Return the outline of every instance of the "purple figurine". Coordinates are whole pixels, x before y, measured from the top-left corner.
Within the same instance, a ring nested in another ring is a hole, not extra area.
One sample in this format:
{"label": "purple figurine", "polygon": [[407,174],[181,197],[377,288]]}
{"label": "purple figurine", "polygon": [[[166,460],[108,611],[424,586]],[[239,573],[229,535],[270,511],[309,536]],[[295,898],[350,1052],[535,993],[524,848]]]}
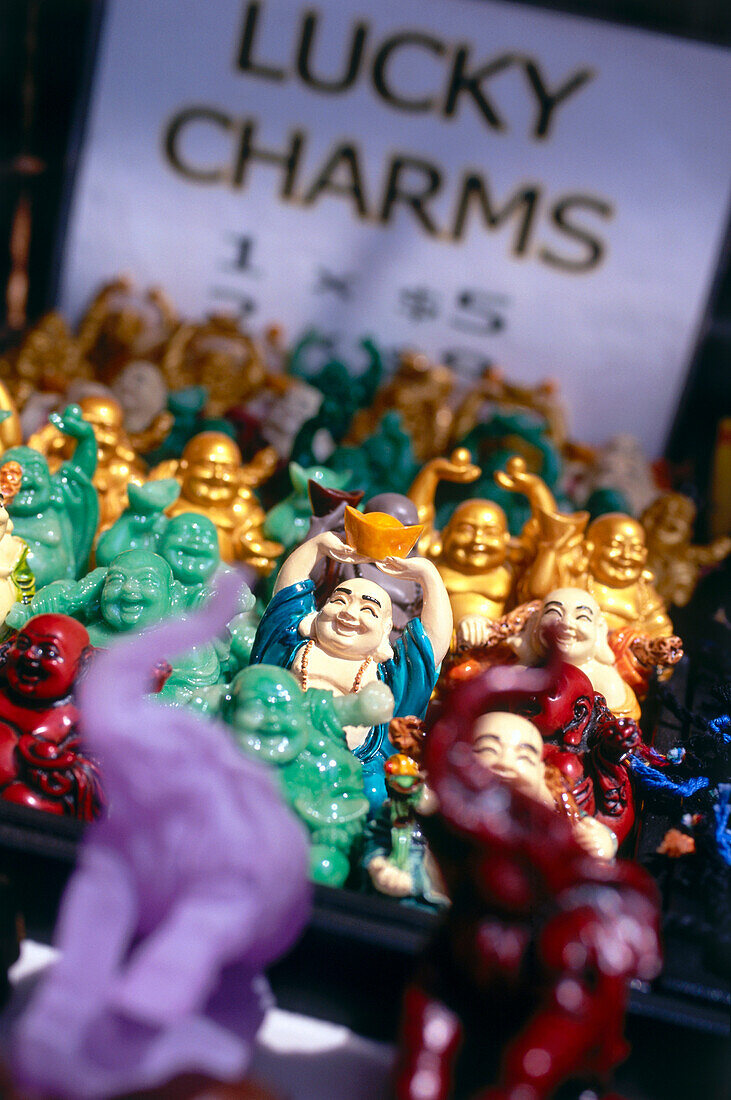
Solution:
{"label": "purple figurine", "polygon": [[197,1073],[215,1081],[241,1081],[270,995],[262,970],[295,942],[309,914],[307,841],[300,825],[284,806],[268,772],[241,755],[224,727],[184,709],[168,707],[148,697],[150,673],[162,653],[169,658],[220,634],[235,607],[240,581],[232,574],[221,577],[215,595],[202,610],[181,620],[167,621],[101,654],[81,693],[82,721],[88,747],[101,762],[108,798],[109,814],[86,831],[77,868],[64,897],[55,939],[62,955],[16,1025],[12,1039],[13,1068],[20,1088],[80,1100],[151,1089],[182,1074]]}

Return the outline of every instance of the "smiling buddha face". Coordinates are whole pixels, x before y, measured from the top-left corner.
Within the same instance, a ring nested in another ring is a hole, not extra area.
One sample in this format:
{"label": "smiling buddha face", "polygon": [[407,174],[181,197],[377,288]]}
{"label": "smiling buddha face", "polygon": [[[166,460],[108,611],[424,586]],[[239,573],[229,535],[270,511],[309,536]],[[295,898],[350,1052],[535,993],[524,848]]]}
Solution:
{"label": "smiling buddha face", "polygon": [[313,620],[310,632],[318,647],[330,656],[353,660],[362,660],[370,656],[376,661],[386,660],[393,655],[388,639],[392,625],[392,608],[390,596],[383,588],[369,580],[353,578],[335,588],[327,601]]}
{"label": "smiling buddha face", "polygon": [[460,573],[484,573],[503,564],[507,554],[508,531],[505,513],[499,505],[487,500],[474,499],[462,503],[454,512],[442,535],[443,546],[442,557],[445,563]]}

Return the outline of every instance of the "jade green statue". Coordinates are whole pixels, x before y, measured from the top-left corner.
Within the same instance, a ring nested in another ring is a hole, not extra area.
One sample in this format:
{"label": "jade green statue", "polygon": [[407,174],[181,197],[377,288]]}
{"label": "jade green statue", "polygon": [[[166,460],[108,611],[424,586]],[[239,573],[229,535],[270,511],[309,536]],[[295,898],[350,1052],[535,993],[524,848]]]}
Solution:
{"label": "jade green statue", "polygon": [[411,437],[403,428],[400,413],[392,410],[383,415],[375,431],[359,445],[343,445],[337,448],[327,460],[331,469],[345,475],[351,487],[363,490],[365,499],[384,492],[406,494],[420,467],[415,457]]}
{"label": "jade green statue", "polygon": [[324,466],[301,467],[297,462],[290,462],[288,470],[292,488],[292,492],[268,511],[263,527],[265,537],[283,544],[282,561],[298,545],[308,537],[312,511],[308,489],[308,480],[312,479],[326,488],[344,489],[350,478],[349,472],[337,472]]}
{"label": "jade green statue", "polygon": [[[102,648],[108,647],[118,634],[141,630],[176,612],[187,609],[204,596],[204,585],[198,586],[193,595],[175,578],[168,562],[160,555],[148,550],[128,550],[114,558],[108,567],[99,567],[78,581],[56,581],[37,593],[28,606],[17,604],[7,624],[19,630],[32,615],[57,611],[69,615],[86,624],[92,645]],[[224,640],[219,647],[209,643],[196,647],[174,664],[172,673],[160,693],[161,698],[174,702],[186,702],[202,689],[219,683],[222,678],[221,655],[226,656],[230,642]],[[248,593],[242,613],[253,600]]]}
{"label": "jade green statue", "polygon": [[311,876],[315,882],[340,887],[349,875],[351,850],[362,835],[370,804],[364,794],[362,765],[348,748],[344,726],[368,726],[389,720],[393,710],[393,695],[383,682],[368,683],[359,693],[339,697],[326,690],[310,688],[305,694],[292,673],[275,666],[255,665],[238,672],[228,689],[221,691],[215,710],[230,726],[237,742],[246,754],[276,767],[284,797],[311,834]]}
{"label": "jade green statue", "polygon": [[95,551],[95,558],[97,566],[107,566],[120,553],[132,549],[158,550],[160,539],[171,519],[164,514],[164,509],[176,501],[180,492],[180,485],[174,478],[147,482],[142,485],[130,483],[127,490],[128,505],[116,521],[99,538]]}
{"label": "jade green statue", "polygon": [[45,456],[25,446],[12,447],[4,453],[2,460],[19,462],[22,470],[22,481],[19,491],[7,508],[14,524],[14,533],[25,541],[29,549],[27,563],[35,577],[37,590],[57,580],[79,578],[86,569],[99,518],[99,502],[92,482],[97,462],[97,445],[92,425],[83,419],[79,405],[68,405],[62,415],[52,414],[50,419],[59,430],[76,441],[75,453],[51,475]]}

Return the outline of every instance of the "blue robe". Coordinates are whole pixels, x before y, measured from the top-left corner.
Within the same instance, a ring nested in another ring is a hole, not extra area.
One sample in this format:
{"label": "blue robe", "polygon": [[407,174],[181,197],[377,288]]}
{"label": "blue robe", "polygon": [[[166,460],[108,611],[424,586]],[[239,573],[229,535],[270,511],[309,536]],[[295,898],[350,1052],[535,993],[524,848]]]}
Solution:
{"label": "blue robe", "polygon": [[[431,643],[418,618],[414,618],[407,625],[394,647],[394,657],[377,665],[377,677],[387,685],[394,695],[394,716],[424,715],[438,675]],[[280,590],[270,602],[258,628],[249,664],[267,664],[290,669],[298,650],[308,641],[298,633],[299,622],[316,610],[313,581],[308,579]],[[383,723],[371,728],[363,744],[353,751],[363,764],[364,788],[374,814],[386,798],[383,763],[395,750],[388,738],[388,723]]]}

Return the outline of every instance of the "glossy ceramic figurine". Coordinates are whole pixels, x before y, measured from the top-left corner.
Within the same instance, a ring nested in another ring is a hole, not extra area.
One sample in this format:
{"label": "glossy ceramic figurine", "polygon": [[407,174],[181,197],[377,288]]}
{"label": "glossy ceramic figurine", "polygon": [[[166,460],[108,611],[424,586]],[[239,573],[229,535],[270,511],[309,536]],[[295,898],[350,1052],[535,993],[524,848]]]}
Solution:
{"label": "glossy ceramic figurine", "polygon": [[199,1074],[216,1081],[239,1082],[248,1069],[254,1038],[271,998],[262,971],[296,940],[310,912],[305,832],[283,804],[268,773],[237,750],[226,728],[192,713],[159,705],[148,697],[150,670],[164,651],[173,655],[217,637],[236,608],[238,581],[231,580],[205,609],[183,621],[163,623],[148,634],[132,637],[101,657],[85,684],[81,700],[85,737],[103,770],[112,812],[85,832],[77,867],[66,890],[56,931],[59,958],[17,1022],[10,1044],[17,1084],[29,1093],[87,1100],[138,1093],[151,1096],[156,1087],[182,1074]]}
{"label": "glossy ceramic figurine", "polygon": [[125,365],[112,384],[112,391],[123,411],[124,428],[135,451],[141,454],[145,454],[161,444],[170,432],[174,422],[173,414],[167,409],[168,389],[160,368],[150,360],[134,359]]}
{"label": "glossy ceramic figurine", "polygon": [[662,493],[642,514],[641,521],[646,533],[648,552],[647,565],[653,574],[656,591],[669,603],[682,608],[689,603],[703,569],[722,562],[731,552],[731,537],[720,537],[707,546],[692,545],[693,528],[696,515],[696,507],[690,498],[678,493]]}
{"label": "glossy ceramic figurine", "polygon": [[79,578],[86,569],[99,516],[98,499],[92,481],[96,469],[97,449],[93,428],[82,418],[80,407],[71,405],[60,418],[54,414],[54,423],[58,430],[76,443],[72,456],[52,474],[45,458],[35,450],[25,446],[13,448],[4,455],[4,461],[16,461],[22,469],[21,487],[8,507],[16,534],[29,546],[28,564],[35,577],[38,590],[55,580]]}
{"label": "glossy ceramic figurine", "polygon": [[388,758],[384,767],[388,797],[375,818],[366,828],[366,840],[362,863],[372,888],[384,895],[401,899],[409,899],[432,905],[443,905],[448,901],[428,850],[418,817],[418,810],[428,797],[420,764],[423,751],[424,723],[413,717],[394,718],[389,725],[389,740],[399,750]]}
{"label": "glossy ceramic figurine", "polygon": [[319,333],[309,331],[293,349],[290,361],[290,373],[320,391],[323,399],[317,412],[303,424],[292,445],[291,459],[305,466],[326,460],[336,445],[341,442],[348,431],[356,411],[370,406],[383,373],[383,365],[379,350],[372,340],[366,339],[360,342],[369,359],[364,371],[357,374],[351,372],[346,364],[333,357],[317,369],[310,369],[305,362],[311,347],[324,345]]}
{"label": "glossy ceramic figurine", "polygon": [[629,627],[652,638],[671,635],[674,631],[663,602],[652,583],[652,574],[645,569],[648,551],[643,527],[636,519],[619,513],[608,513],[597,518],[587,528],[588,512],[565,515],[560,513],[550,492],[540,479],[528,472],[524,461],[517,457],[508,461],[506,471],[496,473],[495,478],[503,487],[526,494],[531,502],[532,517],[520,535],[528,558],[515,590],[518,601],[545,597],[554,587],[584,587],[595,597],[606,619],[610,632]]}
{"label": "glossy ceramic figurine", "polygon": [[393,411],[385,413],[370,436],[357,446],[339,446],[327,460],[332,469],[345,473],[349,476],[349,483],[362,489],[366,497],[383,492],[405,494],[418,471],[410,434],[403,430],[401,414]]}
{"label": "glossy ceramic figurine", "polygon": [[279,542],[286,554],[307,537],[312,514],[308,486],[310,480],[326,487],[342,490],[348,482],[348,473],[338,473],[325,467],[316,466],[304,468],[293,462],[289,464],[289,475],[292,486],[292,492],[268,511],[263,527],[263,533],[269,539]]}
{"label": "glossy ceramic figurine", "polygon": [[[130,481],[142,484],[147,478],[146,466],[134,450],[124,430],[122,408],[116,400],[110,397],[88,396],[81,399],[80,406],[84,420],[92,426],[97,446],[97,462],[93,481],[99,500],[99,529],[104,530],[115,521],[127,505],[127,487]],[[47,457],[50,469],[54,472],[69,455],[69,440],[52,417],[49,424],[29,438],[28,445]]]}
{"label": "glossy ceramic figurine", "polygon": [[22,443],[22,432],[20,419],[14,402],[7,386],[4,382],[0,381],[0,455],[7,450]]}
{"label": "glossy ceramic figurine", "polygon": [[92,652],[88,633],[80,623],[64,615],[46,614],[33,617],[19,633],[0,647],[0,796],[3,800],[57,814],[88,821],[98,814],[100,803],[100,789],[96,766],[81,744],[78,712],[74,697],[75,685],[86,668]]}
{"label": "glossy ceramic figurine", "polygon": [[473,729],[473,753],[480,763],[510,785],[562,814],[569,820],[575,839],[587,853],[600,859],[613,859],[617,850],[617,837],[607,826],[588,814],[580,812],[565,780],[555,765],[546,764],[543,758],[544,744],[541,733],[533,723],[519,715],[506,712],[493,711],[479,717]]}
{"label": "glossy ceramic figurine", "polygon": [[216,314],[203,323],[187,323],[180,326],[167,344],[161,364],[168,386],[175,391],[191,386],[203,386],[207,392],[206,412],[210,416],[219,417],[230,407],[246,401],[262,387],[266,378],[265,362],[261,350],[250,336],[242,332],[234,318]]}
{"label": "glossy ceramic figurine", "polygon": [[[390,637],[391,645],[395,644],[407,623],[420,614],[422,603],[421,589],[414,581],[385,574],[372,562],[343,562],[330,558],[322,558],[311,574],[315,585],[315,597],[318,607],[340,581],[355,578],[370,579],[385,588],[391,600],[393,622]],[[360,504],[361,492],[349,493],[328,490],[310,482],[309,491],[313,511],[309,531],[309,537],[331,530],[345,540],[345,509]],[[417,522],[416,508],[408,498],[400,494],[385,493],[376,495],[366,502],[363,508],[365,514],[376,512],[390,515],[404,526],[415,526]]]}
{"label": "glossy ceramic figurine", "polygon": [[397,1100],[440,1100],[474,1094],[489,1100],[523,1096],[538,1100],[552,1096],[565,1080],[603,1081],[628,1051],[622,1032],[630,979],[653,979],[660,967],[657,903],[651,881],[639,867],[627,863],[609,864],[592,859],[579,847],[565,818],[502,781],[475,762],[472,750],[474,721],[494,705],[494,682],[476,681],[463,686],[427,736],[425,765],[440,811],[423,818],[423,827],[453,901],[403,1000],[401,1041],[393,1094]]}
{"label": "glossy ceramic figurine", "polygon": [[98,539],[94,553],[96,565],[107,566],[115,556],[129,549],[144,549],[157,551],[160,539],[170,521],[163,511],[176,501],[180,492],[180,485],[173,479],[164,479],[140,485],[131,482],[128,488],[128,505],[118,518]]}
{"label": "glossy ceramic figurine", "polygon": [[282,547],[263,536],[264,511],[252,490],[274,472],[277,464],[276,452],[270,448],[264,449],[249,465],[242,465],[240,452],[235,442],[228,436],[219,432],[203,432],[192,439],[186,446],[179,461],[173,460],[160,464],[150,474],[151,479],[175,477],[181,486],[180,496],[168,510],[168,515],[175,516],[190,512],[203,514],[214,524],[218,532],[221,557],[226,562],[238,561],[249,565],[262,576],[266,576],[272,569]]}
{"label": "glossy ceramic figurine", "polygon": [[94,299],[80,323],[78,339],[81,352],[96,368],[105,381],[115,376],[123,365],[131,359],[158,357],[179,321],[174,306],[161,289],[153,288],[144,293],[136,289],[131,279],[122,276],[103,286]]}
{"label": "glossy ceramic figurine", "polygon": [[[521,663],[532,666],[544,663],[549,652],[549,636],[553,639],[561,658],[583,671],[588,677],[595,691],[603,696],[614,715],[639,720],[640,708],[634,692],[617,670],[615,655],[608,643],[608,625],[595,599],[585,590],[577,588],[555,589],[527,615],[519,632],[507,640]],[[473,618],[463,621],[459,639],[471,645],[481,645],[485,639],[482,632],[491,630],[492,623]]]}
{"label": "glossy ceramic figurine", "polygon": [[348,748],[343,725],[368,725],[389,720],[393,709],[393,697],[385,684],[371,683],[356,696],[335,696],[329,691],[310,689],[306,694],[293,674],[275,666],[255,665],[238,672],[223,697],[219,712],[229,725],[238,744],[246,754],[276,768],[283,795],[308,830],[311,839],[310,874],[315,882],[333,886],[343,886],[350,870],[351,853],[361,837],[370,805],[363,792],[363,769]]}
{"label": "glossy ceramic figurine", "polygon": [[[423,589],[422,617],[410,620],[393,648],[388,640],[392,624],[391,599],[384,588],[370,580],[357,578],[339,583],[320,610],[316,609],[311,572],[324,557],[356,565],[373,560],[329,531],[306,541],[291,554],[279,571],[274,595],[260,623],[251,658],[252,664],[267,663],[291,669],[305,691],[312,687],[325,688],[340,696],[356,693],[367,684],[381,679],[394,693],[394,714],[423,716],[437,677],[437,670],[449,646],[453,627],[448,595],[433,564],[421,558],[397,557],[388,552],[404,545],[403,527],[390,517],[388,527],[376,512],[365,516],[355,512],[360,524],[371,531],[379,552],[378,566],[384,573],[415,581]],[[391,753],[385,724],[346,729],[348,744],[363,763],[367,795],[374,809],[385,799],[383,763]]]}
{"label": "glossy ceramic figurine", "polygon": [[28,545],[13,533],[14,526],[6,507],[5,501],[10,504],[19,487],[22,476],[20,466],[14,462],[9,462],[0,467],[0,631],[8,613],[17,602],[28,604],[35,591],[35,578],[28,564]]}
{"label": "glossy ceramic figurine", "polygon": [[440,479],[463,484],[475,480],[481,469],[471,463],[469,451],[457,448],[449,458],[434,459],[425,466],[409,490],[409,496],[417,504],[420,520],[426,524],[426,531],[420,543],[420,549],[434,560],[449,594],[457,634],[465,617],[478,616],[484,619],[497,619],[502,615],[513,585],[513,571],[509,561],[510,539],[506,517],[500,506],[488,500],[478,499],[467,500],[457,507],[441,533],[434,528],[434,498]]}
{"label": "glossy ceramic figurine", "polygon": [[377,394],[372,404],[357,416],[348,440],[358,444],[374,433],[383,415],[390,410],[399,413],[404,428],[412,439],[417,460],[424,461],[442,452],[448,444],[453,415],[450,405],[450,399],[455,383],[454,375],[447,367],[433,363],[423,354],[408,352],[402,355],[395,375]]}

